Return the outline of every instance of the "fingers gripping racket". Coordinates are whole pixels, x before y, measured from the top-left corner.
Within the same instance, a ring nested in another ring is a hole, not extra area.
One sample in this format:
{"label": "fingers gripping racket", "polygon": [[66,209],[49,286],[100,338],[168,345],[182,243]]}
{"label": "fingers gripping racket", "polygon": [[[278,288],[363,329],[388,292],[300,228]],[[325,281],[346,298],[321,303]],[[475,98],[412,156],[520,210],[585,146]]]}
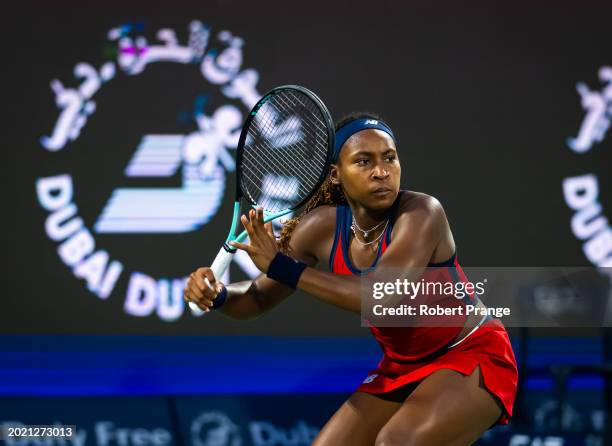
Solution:
{"label": "fingers gripping racket", "polygon": [[[228,245],[230,241],[242,242],[247,236],[246,230],[236,234],[241,214],[241,204],[244,204],[245,212],[252,208],[261,207],[264,212],[264,221],[268,222],[288,214],[306,203],[325,179],[332,157],[335,134],[332,119],[325,105],[314,93],[303,87],[294,85],[276,87],[264,95],[249,113],[242,130],[237,148],[236,171],[236,194],[231,226],[227,239],[210,267],[217,279],[221,278],[231,263],[236,249]],[[202,311],[191,301],[190,307],[196,314]]]}

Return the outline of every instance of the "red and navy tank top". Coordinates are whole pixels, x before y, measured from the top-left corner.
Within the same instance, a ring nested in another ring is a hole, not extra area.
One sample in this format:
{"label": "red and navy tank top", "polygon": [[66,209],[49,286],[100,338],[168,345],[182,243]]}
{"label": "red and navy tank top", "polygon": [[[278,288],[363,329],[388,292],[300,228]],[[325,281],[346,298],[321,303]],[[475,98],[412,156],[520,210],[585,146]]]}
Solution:
{"label": "red and navy tank top", "polygon": [[[385,356],[392,360],[399,362],[413,362],[422,361],[439,355],[446,352],[461,331],[467,317],[459,314],[450,326],[428,326],[421,324],[409,327],[380,327],[370,326],[371,331],[381,347]],[[346,204],[338,204],[336,210],[336,227],[335,236],[329,260],[330,271],[337,274],[365,275],[372,271],[390,243],[393,226],[396,215],[396,205],[399,201],[399,194],[396,203],[391,210],[391,217],[374,261],[369,268],[361,270],[352,265],[348,254],[352,219],[351,207]],[[440,281],[444,283],[448,281],[460,281],[467,282],[467,278],[459,264],[455,253],[451,258],[444,262],[438,263],[430,263],[427,270],[428,280]],[[439,301],[444,301],[444,306],[470,305],[474,303],[473,296],[466,300],[459,300],[451,296],[440,296]]]}

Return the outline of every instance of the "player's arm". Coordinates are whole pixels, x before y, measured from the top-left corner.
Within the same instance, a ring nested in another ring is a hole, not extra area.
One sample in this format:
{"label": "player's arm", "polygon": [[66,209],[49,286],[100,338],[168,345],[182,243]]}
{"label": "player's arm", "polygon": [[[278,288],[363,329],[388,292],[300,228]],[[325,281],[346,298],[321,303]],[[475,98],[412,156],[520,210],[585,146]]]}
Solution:
{"label": "player's arm", "polygon": [[[306,268],[300,275],[297,287],[321,300],[356,313],[361,312],[361,294],[367,283],[393,281],[399,277],[417,282],[446,231],[450,230],[441,204],[434,198],[423,194],[402,200],[399,206],[391,243],[372,272],[366,276],[339,275],[320,271],[313,268]],[[250,244],[232,244],[248,253],[260,270],[267,272],[269,266],[277,251],[263,230],[263,214],[259,211],[257,217],[253,214],[248,222],[243,216],[243,223],[249,232]],[[388,296],[387,300],[380,303],[391,305],[404,296]]]}
{"label": "player's arm", "polygon": [[[233,283],[226,286],[228,292],[226,301],[219,311],[232,318],[239,319],[250,319],[255,318],[279,304],[291,295],[295,290],[270,279],[264,273],[253,280]],[[185,290],[185,300],[195,302],[201,309],[208,311],[217,295],[223,285],[217,282],[211,269],[203,266],[191,274]],[[312,226],[316,226],[321,218],[318,212],[312,212],[304,217],[294,229],[290,244],[292,256],[312,267],[316,266],[317,259],[311,249],[314,245]],[[206,286],[205,277],[209,281],[211,287]]]}
{"label": "player's arm", "polygon": [[[225,285],[227,292],[226,302],[217,311],[235,319],[250,319],[255,318],[277,305],[289,296],[293,290],[277,282],[270,280],[265,275],[261,275],[255,279]],[[201,267],[191,275],[185,290],[185,301],[194,302],[198,307],[206,312],[210,310],[214,301],[224,285],[216,281],[211,269],[207,267]],[[208,278],[211,288],[206,283],[204,278]]]}

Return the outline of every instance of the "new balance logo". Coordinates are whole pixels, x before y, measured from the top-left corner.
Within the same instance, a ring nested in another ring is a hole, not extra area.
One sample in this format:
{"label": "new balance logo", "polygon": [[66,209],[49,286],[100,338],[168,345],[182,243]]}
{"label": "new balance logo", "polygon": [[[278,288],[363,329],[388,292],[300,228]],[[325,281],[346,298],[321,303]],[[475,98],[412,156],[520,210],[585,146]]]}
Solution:
{"label": "new balance logo", "polygon": [[378,374],[374,374],[370,375],[364,379],[363,384],[367,384],[373,382],[378,376]]}

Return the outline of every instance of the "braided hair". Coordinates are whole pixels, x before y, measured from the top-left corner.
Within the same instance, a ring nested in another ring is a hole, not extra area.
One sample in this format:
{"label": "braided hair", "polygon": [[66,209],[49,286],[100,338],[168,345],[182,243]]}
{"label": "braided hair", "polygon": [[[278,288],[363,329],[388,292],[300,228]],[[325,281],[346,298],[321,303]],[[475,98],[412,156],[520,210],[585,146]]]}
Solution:
{"label": "braided hair", "polygon": [[[279,245],[282,252],[289,253],[289,246],[291,237],[294,230],[303,217],[316,208],[325,205],[335,206],[347,202],[344,193],[340,185],[333,184],[328,173],[320,188],[315,193],[307,203],[301,213],[296,217],[289,220],[284,224],[280,236]],[[336,131],[351,121],[358,119],[369,119],[382,120],[382,118],[376,114],[368,112],[354,112],[345,116],[335,123],[335,129]]]}

